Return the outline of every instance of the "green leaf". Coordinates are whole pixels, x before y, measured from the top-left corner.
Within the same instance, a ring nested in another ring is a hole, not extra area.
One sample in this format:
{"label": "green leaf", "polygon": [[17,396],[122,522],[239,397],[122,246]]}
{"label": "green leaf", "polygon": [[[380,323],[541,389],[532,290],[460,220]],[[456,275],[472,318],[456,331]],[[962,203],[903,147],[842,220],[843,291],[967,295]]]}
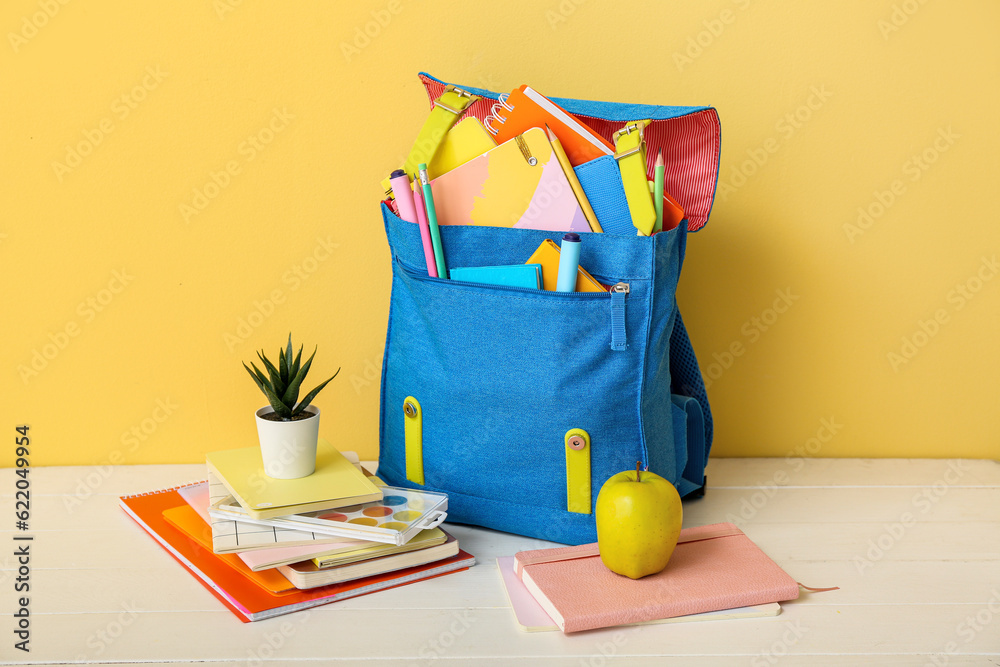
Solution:
{"label": "green leaf", "polygon": [[300,366],[301,356],[304,346],[300,346],[300,349],[291,367],[290,372],[290,378],[294,379],[300,370]]}
{"label": "green leaf", "polygon": [[279,375],[282,381],[287,385],[289,378],[289,368],[284,353],[279,354]]}
{"label": "green leaf", "polygon": [[266,385],[263,390],[270,404],[276,413],[283,419],[287,420],[293,415],[292,410],[279,399]]}
{"label": "green leaf", "polygon": [[302,412],[310,403],[313,398],[333,379],[339,374],[339,367],[338,371],[330,378],[318,386],[306,395],[292,413],[293,416]]}
{"label": "green leaf", "polygon": [[314,357],[318,349],[318,345],[313,354],[307,361],[298,371],[291,381],[281,399],[288,405],[291,406],[295,405],[301,385],[305,378],[309,370]]}
{"label": "green leaf", "polygon": [[281,379],[279,371],[274,367],[273,363],[268,360],[262,351],[257,352],[258,356],[267,369],[271,382],[271,387],[276,395],[280,395],[284,393],[285,389],[285,384]]}
{"label": "green leaf", "polygon": [[243,366],[247,371],[253,379],[255,383],[262,392],[263,390],[263,384],[261,380],[244,362]]}
{"label": "green leaf", "polygon": [[293,350],[292,345],[291,334],[289,334],[286,350],[284,354],[285,360],[285,364],[288,374],[282,378],[286,384],[294,377],[294,373],[291,372],[292,364],[292,354]]}

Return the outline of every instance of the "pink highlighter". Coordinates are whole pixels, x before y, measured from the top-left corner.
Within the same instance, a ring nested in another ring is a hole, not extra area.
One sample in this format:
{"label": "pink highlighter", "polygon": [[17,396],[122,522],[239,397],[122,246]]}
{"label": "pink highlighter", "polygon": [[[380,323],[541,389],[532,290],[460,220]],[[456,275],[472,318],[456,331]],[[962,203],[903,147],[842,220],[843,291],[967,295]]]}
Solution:
{"label": "pink highlighter", "polygon": [[437,268],[430,234],[430,230],[420,185],[419,185],[412,190],[414,206],[416,210],[417,223],[419,227],[428,273],[432,277],[438,277]]}

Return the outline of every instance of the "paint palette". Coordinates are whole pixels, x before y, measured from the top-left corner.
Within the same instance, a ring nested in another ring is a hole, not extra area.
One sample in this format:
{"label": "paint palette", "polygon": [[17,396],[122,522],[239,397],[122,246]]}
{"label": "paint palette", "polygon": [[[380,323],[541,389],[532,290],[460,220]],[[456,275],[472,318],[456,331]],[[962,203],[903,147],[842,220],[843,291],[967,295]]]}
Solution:
{"label": "paint palette", "polygon": [[246,523],[367,540],[403,546],[420,531],[438,526],[445,520],[447,513],[447,498],[445,494],[396,487],[382,486],[383,496],[381,500],[347,507],[265,519],[251,518],[235,498],[228,496],[210,505],[209,513],[213,517],[231,519]]}

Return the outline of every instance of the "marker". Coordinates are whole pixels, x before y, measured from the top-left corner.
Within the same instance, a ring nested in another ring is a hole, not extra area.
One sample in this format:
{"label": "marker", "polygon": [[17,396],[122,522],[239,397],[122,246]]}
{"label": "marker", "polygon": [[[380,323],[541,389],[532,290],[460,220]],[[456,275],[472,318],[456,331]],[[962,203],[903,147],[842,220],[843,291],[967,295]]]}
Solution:
{"label": "marker", "polygon": [[415,186],[412,194],[416,217],[420,232],[428,274],[430,277],[438,277],[438,273],[434,253],[431,236],[422,195],[422,188],[418,183],[417,175],[415,173],[413,181]]}
{"label": "marker", "polygon": [[604,232],[599,222],[596,215],[591,206],[579,180],[557,136],[546,124],[547,135],[559,163],[565,173],[577,200],[580,205],[585,217],[593,232]]}
{"label": "marker", "polygon": [[448,274],[443,251],[432,190],[428,176],[426,163],[419,163],[418,168],[420,182],[423,189],[423,196],[426,209],[435,261],[439,278],[448,279]]}
{"label": "marker", "polygon": [[661,231],[663,226],[663,210],[665,167],[662,152],[662,148],[659,148],[654,168],[654,204],[656,215],[652,233]]}
{"label": "marker", "polygon": [[562,238],[556,292],[574,292],[576,285],[579,266],[579,261],[581,245],[579,235],[575,233],[568,233]]}
{"label": "marker", "polygon": [[413,223],[418,223],[411,189],[410,180],[405,171],[398,169],[391,173],[390,178],[390,184],[391,190],[399,211],[399,217],[405,221]]}

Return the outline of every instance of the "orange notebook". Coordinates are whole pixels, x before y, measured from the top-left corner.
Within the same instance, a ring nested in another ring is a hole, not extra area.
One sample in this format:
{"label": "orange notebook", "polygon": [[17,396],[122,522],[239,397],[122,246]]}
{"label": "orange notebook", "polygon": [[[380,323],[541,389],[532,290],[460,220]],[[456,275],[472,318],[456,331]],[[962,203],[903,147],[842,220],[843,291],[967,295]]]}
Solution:
{"label": "orange notebook", "polygon": [[[163,517],[170,523],[198,542],[205,550],[212,551],[212,529],[190,505],[185,505],[172,508],[163,512]],[[279,594],[291,592],[298,589],[276,569],[269,569],[254,573],[234,552],[226,554],[216,554],[216,556],[254,583],[273,594]]]}
{"label": "orange notebook", "polygon": [[547,124],[559,139],[571,163],[574,167],[604,155],[614,155],[614,146],[587,126],[578,118],[528,86],[523,85],[493,106],[492,114],[485,119],[484,125],[500,144],[534,127],[543,128]]}
{"label": "orange notebook", "polygon": [[260,620],[443,575],[451,572],[463,570],[475,564],[475,559],[468,553],[460,550],[456,556],[439,561],[398,571],[288,594],[274,595],[252,582],[218,556],[191,539],[164,519],[163,512],[186,504],[175,488],[120,498],[120,506],[134,520],[207,589],[243,622]]}
{"label": "orange notebook", "polygon": [[516,555],[515,571],[535,599],[565,633],[796,599],[799,593],[799,585],[750,540],[741,530],[729,522],[682,530],[678,544],[665,570],[636,580],[612,572],[602,563],[596,544],[521,552]]}

